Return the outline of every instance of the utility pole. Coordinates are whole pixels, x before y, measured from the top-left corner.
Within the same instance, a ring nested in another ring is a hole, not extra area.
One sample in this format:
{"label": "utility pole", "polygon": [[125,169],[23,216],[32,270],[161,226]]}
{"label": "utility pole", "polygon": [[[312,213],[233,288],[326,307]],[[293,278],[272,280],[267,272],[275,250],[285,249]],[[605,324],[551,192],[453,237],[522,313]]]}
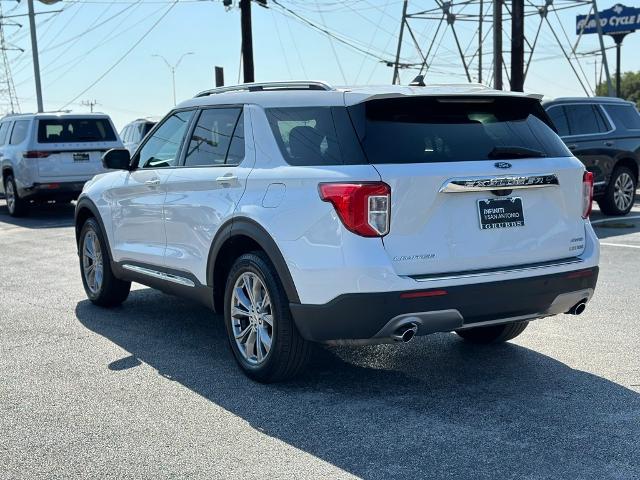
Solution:
{"label": "utility pole", "polygon": [[493,52],[494,60],[493,58],[494,76],[494,88],[497,90],[502,90],[503,86],[502,81],[502,4],[503,0],[493,0]]}
{"label": "utility pole", "polygon": [[30,28],[31,43],[33,60],[33,64],[36,90],[37,108],[38,113],[44,112],[41,83],[38,51],[34,7],[34,0],[27,0],[28,6],[28,12]]}
{"label": "utility pole", "polygon": [[392,84],[399,83],[399,69],[400,55],[403,37],[403,33],[406,20],[406,15],[408,4],[408,0],[404,0],[402,15],[401,23],[398,42],[396,57],[394,65],[394,68]]}
{"label": "utility pole", "polygon": [[522,92],[524,89],[524,0],[512,0],[511,19],[512,17],[511,54],[511,90]]}
{"label": "utility pole", "polygon": [[483,11],[484,7],[483,0],[479,0],[479,13],[478,36],[478,83],[482,83],[482,67],[483,69],[482,63],[483,47],[482,49],[483,37]]}
{"label": "utility pole", "polygon": [[214,67],[215,86],[218,87],[224,86],[224,71],[223,67],[217,66]]}
{"label": "utility pole", "polygon": [[94,111],[94,106],[98,104],[97,100],[89,100],[87,101],[82,101],[81,104],[82,105],[90,107],[90,112],[93,113]]}
{"label": "utility pole", "polygon": [[604,43],[602,27],[600,22],[600,18],[596,0],[592,0],[593,7],[596,24],[602,57],[607,83],[607,88],[608,96],[613,96],[613,90],[612,86],[610,73]]}
{"label": "utility pole", "polygon": [[242,53],[242,57],[244,80],[245,83],[250,83],[255,81],[254,72],[253,47],[252,34],[251,9],[251,0],[240,0],[241,24],[242,45],[241,49]]}
{"label": "utility pole", "polygon": [[620,34],[615,34],[611,35],[615,41],[616,47],[616,85],[615,92],[617,97],[622,98],[621,95],[621,48],[623,40],[627,33],[622,33]]}

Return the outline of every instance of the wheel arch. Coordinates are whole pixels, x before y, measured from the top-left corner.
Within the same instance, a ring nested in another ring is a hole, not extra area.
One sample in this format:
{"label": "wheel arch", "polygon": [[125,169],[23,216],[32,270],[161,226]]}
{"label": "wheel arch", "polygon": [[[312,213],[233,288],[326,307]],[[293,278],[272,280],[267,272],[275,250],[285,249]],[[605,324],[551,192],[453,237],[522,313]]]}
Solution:
{"label": "wheel arch", "polygon": [[90,218],[95,218],[101,228],[104,239],[107,244],[107,253],[111,262],[112,258],[108,235],[98,209],[96,205],[88,197],[82,197],[77,202],[74,216],[75,218],[75,230],[76,244],[79,245],[80,241],[80,233],[85,222]]}
{"label": "wheel arch", "polygon": [[237,217],[226,222],[220,229],[214,238],[210,251],[207,264],[207,285],[213,288],[215,310],[221,313],[227,274],[235,259],[242,254],[257,250],[263,250],[273,265],[278,275],[290,302],[299,303],[299,297],[288,267],[280,250],[272,236],[257,221],[244,217]]}
{"label": "wheel arch", "polygon": [[636,183],[638,183],[640,176],[640,165],[639,160],[627,155],[620,157],[616,162],[612,171],[612,173],[618,167],[624,166],[631,170],[635,177]]}

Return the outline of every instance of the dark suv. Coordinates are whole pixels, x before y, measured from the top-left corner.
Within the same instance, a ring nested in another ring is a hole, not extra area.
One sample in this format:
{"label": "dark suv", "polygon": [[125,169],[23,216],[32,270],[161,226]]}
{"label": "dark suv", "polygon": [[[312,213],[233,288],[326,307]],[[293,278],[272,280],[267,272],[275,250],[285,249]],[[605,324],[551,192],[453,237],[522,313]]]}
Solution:
{"label": "dark suv", "polygon": [[606,97],[593,97],[591,98],[561,98],[545,103],[544,107],[554,123],[560,136],[575,156],[579,158],[594,175],[594,196],[598,203],[602,212],[607,215],[626,215],[633,206],[640,170],[640,114],[633,103],[616,98]]}

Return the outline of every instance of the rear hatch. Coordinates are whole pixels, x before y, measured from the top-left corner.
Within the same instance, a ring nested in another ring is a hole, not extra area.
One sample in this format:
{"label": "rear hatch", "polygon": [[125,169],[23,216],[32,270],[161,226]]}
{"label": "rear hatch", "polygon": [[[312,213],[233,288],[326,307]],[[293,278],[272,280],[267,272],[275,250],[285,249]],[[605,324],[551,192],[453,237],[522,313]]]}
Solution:
{"label": "rear hatch", "polygon": [[36,138],[37,144],[36,149],[25,154],[37,159],[40,179],[77,180],[87,180],[97,174],[105,171],[101,162],[102,154],[112,148],[123,147],[120,142],[108,117],[92,116],[63,116],[51,118],[40,118],[36,127]]}
{"label": "rear hatch", "polygon": [[368,159],[391,189],[391,224],[389,234],[382,239],[397,274],[416,276],[435,274],[470,272],[550,262],[577,256],[584,250],[585,231],[582,196],[584,167],[569,151],[549,126],[549,121],[537,100],[525,97],[494,96],[412,97],[373,99],[348,108]]}

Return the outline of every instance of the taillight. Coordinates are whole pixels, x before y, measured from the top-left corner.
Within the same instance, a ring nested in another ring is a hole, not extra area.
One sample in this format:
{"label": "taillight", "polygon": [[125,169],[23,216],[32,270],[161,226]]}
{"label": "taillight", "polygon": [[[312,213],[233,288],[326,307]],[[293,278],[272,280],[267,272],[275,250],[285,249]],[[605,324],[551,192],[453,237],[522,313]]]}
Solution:
{"label": "taillight", "polygon": [[345,227],[352,232],[365,237],[381,237],[389,233],[390,217],[390,201],[391,189],[385,182],[363,182],[361,183],[319,183],[319,190],[320,196],[323,201],[331,202]]}
{"label": "taillight", "polygon": [[50,156],[52,152],[42,151],[27,151],[23,153],[23,157],[26,158],[46,158]]}
{"label": "taillight", "polygon": [[587,219],[590,215],[592,209],[593,193],[593,172],[585,172],[583,176],[582,194],[583,202],[582,218]]}

